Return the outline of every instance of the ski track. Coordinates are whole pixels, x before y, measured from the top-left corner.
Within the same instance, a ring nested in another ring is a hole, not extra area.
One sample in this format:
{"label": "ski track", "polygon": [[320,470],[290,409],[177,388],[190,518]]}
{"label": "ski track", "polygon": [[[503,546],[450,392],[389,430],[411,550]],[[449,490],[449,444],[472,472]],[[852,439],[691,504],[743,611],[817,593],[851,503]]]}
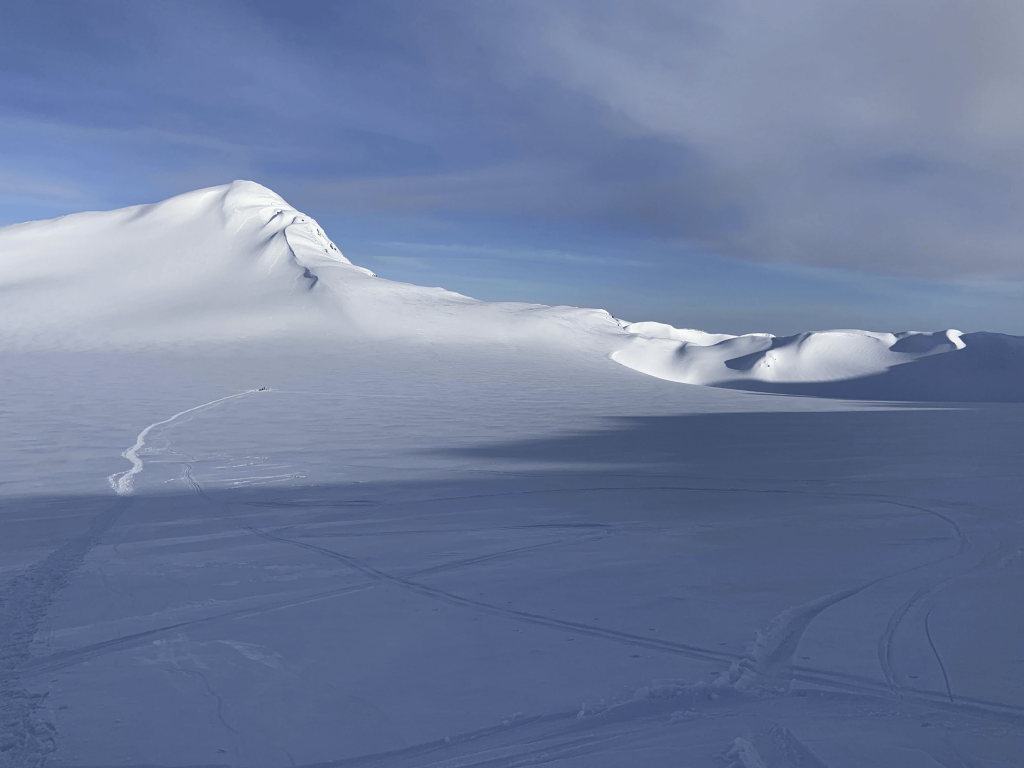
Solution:
{"label": "ski track", "polygon": [[[87,556],[125,511],[128,501],[119,501],[110,508],[96,515],[87,530],[54,551],[40,562],[10,579],[0,592],[0,754],[5,754],[16,768],[35,768],[44,764],[48,755],[56,749],[57,734],[52,724],[36,716],[46,697],[29,692],[20,681],[30,667],[30,648],[57,592],[63,589]],[[151,429],[171,423],[183,416],[250,393],[246,392],[218,399],[183,411],[167,419],[151,424],[140,433],[134,445],[121,454],[133,464],[130,470],[107,477],[111,487],[120,498],[133,494],[133,478],[144,469],[139,454]]]}
{"label": "ski track", "polygon": [[[995,547],[985,554],[980,561],[962,571],[938,578],[918,590],[890,616],[886,629],[879,639],[878,648],[879,659],[888,684],[898,697],[909,688],[897,679],[897,670],[893,662],[893,651],[897,632],[904,624],[906,618],[929,598],[933,598],[936,593],[956,582],[978,572],[983,571],[997,564],[1004,552],[1012,546],[1011,542],[1000,540]],[[949,702],[954,701],[954,693],[948,671],[934,642],[928,624],[928,618],[934,608],[934,602],[926,611],[923,621],[923,633],[941,673]],[[948,522],[956,531],[960,539],[960,548],[956,553],[933,562],[932,565],[968,555],[974,548],[974,543],[969,539],[956,522],[939,512],[925,509],[932,514]]]}
{"label": "ski track", "polygon": [[[277,601],[267,606],[244,608],[194,620],[174,624],[38,659],[27,665],[25,673],[38,674],[72,666],[88,659],[141,644],[159,634],[224,619],[239,618],[372,588],[376,584],[392,584],[430,598],[495,615],[560,631],[593,636],[617,643],[726,664],[742,661],[744,657],[711,649],[649,638],[508,609],[469,599],[412,581],[416,577],[459,567],[536,548],[607,535],[610,531],[603,528],[598,532],[588,525],[539,527],[585,527],[591,530],[587,536],[513,549],[435,566],[401,577],[381,571],[347,555],[295,539],[317,537],[300,535],[293,539],[243,524],[244,528],[266,539],[311,550],[341,562],[368,577],[370,582],[345,588],[330,590],[285,601]],[[792,665],[791,676],[794,680],[848,692],[876,697],[885,695],[888,686],[874,679]],[[962,696],[953,702],[948,690],[943,693],[907,687],[903,692],[910,697],[933,706],[947,703],[943,708],[1019,718],[1024,708]],[[807,622],[826,608],[881,581],[901,574],[891,574],[870,581],[857,587],[811,602],[824,603]],[[228,515],[234,517],[225,503],[210,497],[192,475],[191,464],[183,466],[182,478],[195,492],[209,503],[225,509]],[[886,498],[877,498],[873,500],[927,512],[934,511]],[[656,490],[694,490],[675,486]],[[913,567],[910,571],[929,566],[938,560]],[[954,522],[939,514],[958,531]],[[481,498],[483,494],[460,498]],[[616,490],[638,490],[632,487]],[[523,765],[540,763],[516,762]]]}
{"label": "ski track", "polygon": [[[730,661],[737,658],[733,655],[683,644],[669,642],[560,620],[500,607],[466,598],[380,570],[350,556],[306,542],[277,535],[244,523],[239,523],[247,530],[269,540],[307,549],[339,561],[367,576],[374,581],[390,584],[445,602],[520,621],[613,640],[656,650],[663,650],[709,661]],[[186,480],[196,493],[213,505],[224,508],[224,504],[210,497],[194,479],[189,468],[186,474]],[[477,562],[497,556],[496,554],[477,558],[469,558],[470,562]],[[439,571],[439,566],[425,570],[434,573]]]}
{"label": "ski track", "polygon": [[[670,653],[700,660],[731,664],[745,659],[737,655],[681,643],[660,640],[501,607],[467,598],[380,570],[348,555],[307,542],[282,536],[242,523],[243,527],[255,534],[273,541],[311,550],[344,563],[375,581],[391,584],[421,595],[482,612],[552,629],[601,638],[614,642]],[[883,695],[887,692],[886,684],[873,679],[792,665],[791,679],[850,692]],[[946,693],[906,687],[903,691],[919,701],[933,705],[946,704],[958,709],[1015,717],[1024,712],[1024,708],[973,698],[962,698],[957,702],[948,702]],[[807,620],[806,625],[823,610],[876,584],[951,559],[956,553],[902,571],[877,577],[855,587],[824,597],[790,610],[796,612],[802,607],[814,612]],[[877,496],[874,500],[933,514],[949,523],[959,535],[962,545],[966,538],[954,521],[933,510]],[[210,503],[225,508],[226,504],[210,497],[188,471],[187,481],[198,494]],[[806,626],[802,626],[794,640],[791,626],[785,629],[789,637],[786,647],[798,641]],[[692,490],[673,487],[660,488],[656,490]],[[475,495],[455,498],[480,498],[486,495]],[[820,494],[831,496],[846,496],[841,494]],[[772,657],[771,663],[778,663],[779,659]]]}
{"label": "ski track", "polygon": [[[273,600],[266,604],[236,609],[208,616],[175,623],[64,651],[33,659],[26,664],[24,671],[26,675],[38,675],[73,666],[109,653],[117,652],[149,642],[155,637],[188,627],[195,627],[222,620],[246,618],[374,588],[380,585],[379,581],[370,580],[347,587],[325,590],[285,600]],[[563,539],[531,547],[504,550],[487,556],[453,561],[413,572],[409,576],[414,577],[454,570],[487,559],[495,559],[537,547],[576,542],[596,537],[592,535],[573,539]]]}
{"label": "ski track", "polygon": [[947,671],[941,656],[938,651],[930,631],[929,620],[934,607],[933,605],[925,615],[924,626],[927,639],[933,653],[939,665],[950,702],[954,702],[954,698]]}
{"label": "ski track", "polygon": [[[404,577],[383,571],[348,555],[300,539],[374,535],[357,533],[298,534],[294,539],[281,535],[292,526],[272,532],[239,522],[244,529],[270,541],[310,550],[345,564],[368,578],[369,582],[181,622],[29,661],[27,651],[53,596],[124,510],[121,506],[98,516],[87,533],[65,545],[22,577],[15,577],[0,596],[0,637],[4,638],[0,669],[4,722],[0,727],[0,749],[9,752],[18,765],[41,766],[57,742],[53,727],[33,716],[42,702],[19,686],[22,673],[34,675],[68,667],[94,657],[143,643],[159,634],[229,618],[241,618],[387,584],[454,605],[516,621],[712,662],[740,664],[760,675],[769,675],[781,665],[787,666],[787,678],[860,695],[879,696],[887,687],[874,679],[792,665],[793,652],[806,628],[822,611],[882,581],[968,554],[973,545],[955,520],[935,510],[881,495],[673,485],[550,489],[429,498],[404,503],[425,503],[536,494],[623,491],[681,491],[723,493],[778,493],[872,500],[935,515],[953,528],[961,544],[957,552],[897,573],[878,577],[853,588],[822,597],[779,614],[759,638],[753,653],[745,657],[681,643],[655,639],[497,606],[463,597],[412,579],[541,548],[598,539],[614,532],[611,526],[520,526],[587,529],[584,535],[505,550],[430,567]],[[453,747],[451,739],[348,760],[335,761],[325,765],[409,765],[449,767],[486,765],[492,768],[537,765],[583,756],[629,736],[631,731],[571,736],[561,728],[557,738],[546,737],[422,763],[430,752]],[[900,686],[892,662],[893,639],[906,616],[923,598],[963,573],[937,580],[919,590],[891,616],[879,643],[879,656],[889,691],[937,707],[1020,718],[1024,708],[967,697],[954,697],[946,669],[933,640],[928,623],[932,608],[924,616],[925,634],[943,675],[945,693]],[[133,480],[145,467],[140,455],[152,430],[230,400],[255,394],[255,390],[223,397],[182,411],[142,429],[134,445],[121,454],[133,464],[130,470],[109,476],[108,481],[118,497],[134,493]],[[584,711],[517,720],[512,729],[546,723],[562,723],[573,733]],[[185,463],[181,477],[198,495],[232,516],[227,503],[211,498],[193,476],[191,464]],[[218,719],[234,739],[239,733],[224,720],[222,699],[198,671],[208,694],[216,700]],[[461,735],[456,741],[462,745],[511,728],[507,725]],[[380,502],[360,501],[359,506],[379,506]],[[968,572],[981,567],[992,553]],[[407,531],[392,531],[393,535],[409,535]]]}
{"label": "ski track", "polygon": [[181,411],[168,418],[149,425],[140,432],[134,445],[123,452],[122,456],[130,461],[132,465],[131,469],[124,472],[111,474],[107,479],[113,491],[120,496],[130,496],[134,491],[133,485],[135,476],[142,472],[144,464],[139,455],[145,444],[145,439],[154,428],[171,423],[188,414],[204,410],[223,402],[255,394],[259,390],[251,390],[224,397]]}
{"label": "ski track", "polygon": [[[878,657],[885,678],[891,689],[898,695],[903,687],[897,680],[892,658],[895,635],[905,618],[914,606],[922,599],[933,592],[944,583],[956,577],[956,576],[937,579],[918,590],[890,616],[887,625],[878,642]],[[901,506],[923,511],[941,519],[953,528],[959,538],[959,548],[956,552],[926,565],[933,565],[966,555],[974,546],[957,523],[951,518],[935,510],[901,502]]]}
{"label": "ski track", "polygon": [[421,595],[454,605],[470,608],[485,613],[541,626],[610,640],[621,643],[674,653],[702,660],[720,662],[735,659],[735,655],[684,644],[658,640],[613,630],[601,629],[587,625],[500,607],[467,598],[405,578],[385,572],[347,555],[302,541],[278,536],[251,526],[245,525],[247,529],[257,535],[273,541],[311,550],[344,563],[374,580],[394,585]]}

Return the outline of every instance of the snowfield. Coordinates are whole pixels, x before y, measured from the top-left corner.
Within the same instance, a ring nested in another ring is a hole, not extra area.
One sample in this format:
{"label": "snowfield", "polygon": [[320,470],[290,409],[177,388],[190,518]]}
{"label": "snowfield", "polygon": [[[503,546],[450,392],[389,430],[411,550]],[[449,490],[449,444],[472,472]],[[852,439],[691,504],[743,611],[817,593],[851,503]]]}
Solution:
{"label": "snowfield", "polygon": [[1024,759],[1024,463],[1024,339],[991,333],[826,331],[790,337],[731,336],[618,320],[600,310],[477,301],[448,291],[390,282],[348,262],[318,224],[258,184],[237,182],[152,205],[0,228],[0,756],[11,766],[786,766],[1018,766]]}

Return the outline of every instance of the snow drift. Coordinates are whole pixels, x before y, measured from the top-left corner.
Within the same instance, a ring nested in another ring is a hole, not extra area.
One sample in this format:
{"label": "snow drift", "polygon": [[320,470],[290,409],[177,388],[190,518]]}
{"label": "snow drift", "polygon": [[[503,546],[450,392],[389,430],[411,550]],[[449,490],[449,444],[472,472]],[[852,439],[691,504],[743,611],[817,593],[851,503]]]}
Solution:
{"label": "snow drift", "polygon": [[877,333],[855,330],[829,331],[791,336],[713,334],[648,322],[624,323],[602,310],[479,301],[452,292],[384,280],[348,261],[314,220],[291,207],[278,195],[255,182],[240,182],[187,193],[156,204],[98,213],[86,213],[0,228],[0,349],[130,349],[297,338],[389,340],[416,343],[527,345],[608,357],[636,371],[675,382],[791,394],[867,399],[1024,401],[1024,338],[989,333]]}
{"label": "snow drift", "polygon": [[634,337],[611,357],[630,368],[670,381],[767,392],[850,398],[915,400],[1024,401],[1024,338],[994,333],[963,333],[959,331],[880,333],[857,330],[834,330],[777,337],[770,334],[716,335],[693,330],[683,330],[656,323],[635,323],[624,326]]}

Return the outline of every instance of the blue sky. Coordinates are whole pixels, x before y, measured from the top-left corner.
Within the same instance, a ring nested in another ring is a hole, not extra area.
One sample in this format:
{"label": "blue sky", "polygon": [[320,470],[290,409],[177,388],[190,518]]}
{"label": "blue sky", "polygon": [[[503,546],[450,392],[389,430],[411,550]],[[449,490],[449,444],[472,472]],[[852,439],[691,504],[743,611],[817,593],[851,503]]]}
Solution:
{"label": "blue sky", "polygon": [[0,43],[0,224],[153,201],[237,178],[258,180],[318,220],[350,259],[392,279],[445,287],[481,298],[599,306],[629,320],[650,319],[720,332],[791,332],[837,327],[1024,331],[1024,3],[917,2],[609,2],[563,0],[498,2],[95,2],[5,3]]}

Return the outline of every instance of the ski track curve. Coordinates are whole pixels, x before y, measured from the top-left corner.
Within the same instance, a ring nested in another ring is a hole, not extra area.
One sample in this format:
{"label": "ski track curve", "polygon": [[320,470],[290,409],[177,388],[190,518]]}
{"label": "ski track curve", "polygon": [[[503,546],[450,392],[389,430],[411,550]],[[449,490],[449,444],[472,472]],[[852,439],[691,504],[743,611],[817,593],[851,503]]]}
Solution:
{"label": "ski track curve", "polygon": [[[247,530],[265,539],[310,550],[339,561],[377,582],[391,584],[448,603],[519,621],[627,643],[633,646],[639,646],[676,653],[708,661],[729,662],[739,658],[735,655],[689,645],[669,642],[542,616],[526,612],[503,608],[479,601],[473,600],[380,570],[348,555],[310,543],[274,534],[244,523],[239,524]],[[186,467],[183,477],[194,491],[209,503],[224,508],[224,504],[210,497],[192,475],[190,467]],[[480,558],[470,558],[468,562],[476,562],[496,556],[491,555]],[[439,567],[424,569],[432,574],[438,572]]]}
{"label": "ski track curve", "polygon": [[[421,595],[492,615],[561,631],[596,637],[634,647],[641,647],[704,661],[732,664],[743,661],[747,657],[683,643],[655,639],[506,608],[467,598],[403,577],[380,570],[349,555],[307,542],[279,535],[242,523],[243,527],[257,535],[273,541],[310,550],[344,563],[375,581],[394,585]],[[884,696],[892,690],[883,682],[870,678],[792,665],[792,679],[852,693]],[[975,698],[960,698],[955,702],[949,702],[945,692],[906,688],[903,692],[923,703],[953,709],[1013,718],[1024,714],[1024,708]],[[828,595],[791,610],[801,620],[807,617],[806,625],[823,610],[881,582],[933,565],[956,555],[951,555],[871,579],[852,588]],[[792,627],[778,627],[779,635],[787,637],[782,646],[795,645],[806,626],[802,626],[795,634]],[[196,492],[210,503],[225,508],[226,504],[210,497],[189,472],[186,480]],[[876,501],[931,513],[935,511],[879,497]],[[778,665],[779,659],[772,655],[769,663]],[[960,530],[953,521],[947,520],[955,529]]]}
{"label": "ski track curve", "polygon": [[124,451],[121,455],[132,463],[132,467],[128,470],[110,475],[107,479],[113,491],[120,496],[130,496],[134,491],[133,485],[135,476],[142,472],[145,465],[139,455],[145,445],[146,438],[153,429],[174,422],[183,416],[210,408],[223,402],[255,394],[259,390],[251,390],[216,399],[182,411],[166,419],[151,424],[142,430],[139,434],[134,445]]}
{"label": "ski track curve", "polygon": [[[892,613],[883,632],[878,641],[878,657],[887,685],[899,697],[908,687],[897,679],[897,670],[893,660],[896,637],[908,616],[938,591],[976,571],[989,567],[1008,546],[1007,542],[1001,542],[978,562],[962,571],[934,579],[918,590]],[[905,507],[922,510],[943,520],[954,529],[961,544],[956,552],[925,565],[934,565],[967,556],[974,548],[974,544],[954,519],[934,509],[903,503]],[[952,703],[954,696],[948,671],[933,639],[928,624],[928,617],[935,605],[931,605],[925,614],[923,627],[925,638],[941,672],[948,698]]]}
{"label": "ski track curve", "polygon": [[[412,580],[413,577],[479,562],[481,557],[434,567],[402,577],[380,570],[348,555],[310,543],[284,536],[241,523],[244,529],[269,540],[310,550],[339,561],[368,577],[372,583],[389,584],[444,602],[522,622],[543,626],[560,631],[599,637],[611,641],[706,661],[728,664],[754,659],[692,645],[660,640],[519,611],[465,598]],[[878,583],[935,564],[956,555],[951,555],[898,572],[877,577],[850,589],[823,597],[783,613],[776,619],[792,619],[801,626],[797,629],[785,620],[776,623],[775,636],[784,638],[780,646],[795,646],[807,625],[824,609]],[[886,684],[871,678],[793,665],[790,669],[791,679],[848,692],[878,696],[892,691]],[[1024,708],[986,700],[962,697],[955,708],[990,714],[1018,716]],[[233,518],[227,503],[211,497],[193,477],[191,464],[183,466],[182,479],[201,497],[210,504],[223,508]],[[908,687],[903,691],[923,703],[935,705],[944,701],[949,705],[948,693]],[[878,496],[872,500],[934,514],[932,510]],[[324,597],[359,589],[368,588],[373,584],[325,592]],[[775,667],[779,662],[778,654],[771,654],[761,661]],[[513,554],[523,548],[482,556],[486,559]],[[256,608],[227,612],[223,617],[253,613]],[[140,637],[171,629],[165,628],[140,633]],[[677,487],[659,487],[655,490],[696,490]],[[66,657],[62,666],[78,662]],[[959,532],[955,522],[938,514],[955,528]],[[849,495],[824,493],[819,495],[845,497]],[[220,617],[208,617],[198,622],[213,621]]]}
{"label": "ski track curve", "polygon": [[[36,715],[46,696],[32,693],[23,686],[22,678],[30,669],[31,645],[57,593],[67,585],[71,576],[126,510],[130,501],[120,501],[96,515],[85,532],[67,542],[38,563],[10,579],[0,590],[0,751],[17,768],[36,768],[44,764],[48,756],[56,749],[57,733],[53,725]],[[129,470],[107,477],[113,491],[121,498],[133,494],[133,479],[144,467],[139,454],[145,445],[146,438],[153,429],[173,422],[183,416],[250,393],[245,392],[212,401],[180,412],[167,419],[153,423],[141,431],[135,443],[122,454],[133,465]]]}
{"label": "ski track curve", "polygon": [[[893,614],[885,632],[879,640],[879,655],[882,660],[884,651],[892,676],[887,675],[887,683],[897,696],[911,688],[896,680],[896,668],[892,663],[892,656],[896,632],[911,612],[926,603],[926,599],[934,597],[936,593],[963,579],[997,565],[1000,560],[1013,545],[1005,540],[1000,542],[979,561],[965,570],[937,580],[919,590]],[[935,606],[931,600],[923,619],[923,633],[942,676],[949,701],[953,703],[955,695],[950,676],[932,635],[929,624],[929,618]],[[956,696],[956,700],[963,700],[967,697]]]}
{"label": "ski track curve", "polygon": [[929,622],[931,614],[934,609],[933,605],[925,615],[924,622],[925,633],[931,649],[939,665],[943,678],[947,694],[949,698],[950,702],[954,702],[954,698],[948,674],[945,665],[933,639],[930,628]]}
{"label": "ski track curve", "polygon": [[[270,606],[245,608],[155,629],[34,660],[24,672],[37,674],[71,666],[87,659],[143,643],[155,635],[194,624],[202,624],[224,618],[238,618],[287,607],[298,602],[323,599],[388,583],[434,598],[465,607],[566,632],[591,635],[615,642],[726,664],[743,660],[734,654],[598,628],[507,609],[468,599],[414,582],[410,578],[478,562],[481,558],[472,558],[426,569],[404,578],[378,570],[342,553],[244,525],[248,530],[260,536],[277,542],[308,549],[340,561],[368,576],[371,581],[359,585],[303,596],[297,600],[277,601]],[[886,685],[872,679],[793,665],[791,669],[792,679],[851,693],[877,697],[886,694]],[[1024,708],[960,696],[955,706],[941,707],[1018,719]],[[904,692],[921,702],[935,706],[944,702],[953,706],[949,693],[908,688]],[[889,574],[846,591],[811,602],[824,604],[814,615],[835,603],[878,582],[900,574]],[[230,514],[226,504],[209,496],[193,476],[191,464],[184,465],[181,478],[207,502],[224,508]],[[873,500],[927,512],[934,511],[886,498],[877,498]],[[487,555],[483,559],[512,554],[524,548]],[[214,405],[223,399],[195,407],[177,416]],[[606,535],[611,532],[590,530],[587,538]],[[691,490],[691,488],[660,487],[656,490]],[[910,569],[914,570],[932,564],[927,563]],[[820,494],[842,496],[847,494]]]}

